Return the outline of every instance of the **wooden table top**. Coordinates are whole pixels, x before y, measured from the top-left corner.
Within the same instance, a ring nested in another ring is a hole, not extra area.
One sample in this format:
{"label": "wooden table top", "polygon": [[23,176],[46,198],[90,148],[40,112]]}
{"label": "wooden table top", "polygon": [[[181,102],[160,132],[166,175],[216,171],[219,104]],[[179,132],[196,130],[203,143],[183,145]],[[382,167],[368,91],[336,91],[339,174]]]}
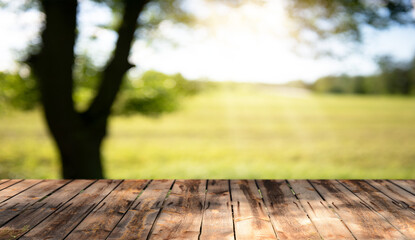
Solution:
{"label": "wooden table top", "polygon": [[415,180],[32,180],[2,179],[0,183],[0,239],[191,239],[391,239],[415,239]]}

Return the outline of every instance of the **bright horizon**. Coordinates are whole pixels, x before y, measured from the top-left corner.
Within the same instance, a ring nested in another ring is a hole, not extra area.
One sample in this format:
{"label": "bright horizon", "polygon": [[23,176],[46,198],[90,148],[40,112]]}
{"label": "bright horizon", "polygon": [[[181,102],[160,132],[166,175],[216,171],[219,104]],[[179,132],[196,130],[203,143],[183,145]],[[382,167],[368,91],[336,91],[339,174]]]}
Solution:
{"label": "bright horizon", "polygon": [[[160,40],[149,46],[145,40],[137,40],[133,48],[130,60],[139,67],[130,71],[130,75],[136,76],[144,71],[152,69],[170,74],[178,72],[191,79],[204,78],[220,81],[227,81],[281,83],[294,80],[312,81],[319,77],[332,74],[364,75],[374,73],[377,69],[373,57],[387,54],[392,56],[397,60],[406,61],[412,58],[415,53],[415,27],[394,27],[385,31],[365,30],[364,40],[358,52],[354,52],[341,60],[327,57],[316,60],[310,57],[299,56],[292,52],[294,40],[290,39],[288,30],[291,24],[285,16],[283,6],[275,1],[269,1],[263,6],[248,3],[237,9],[231,9],[223,5],[202,0],[188,0],[185,4],[186,9],[196,14],[197,20],[195,29],[178,26],[166,21],[160,25],[160,31],[163,36],[172,40],[177,46]],[[35,40],[42,21],[42,15],[33,10],[18,14],[1,9],[0,14],[0,31],[4,37],[0,39],[0,71],[15,69],[14,61],[18,56],[17,52],[23,50],[28,43]],[[91,2],[81,2],[79,15],[80,33],[76,49],[78,53],[88,51],[98,64],[103,64],[112,50],[116,37],[113,32],[96,27],[96,25],[108,23],[111,19],[111,11]],[[335,51],[343,52],[348,50],[344,43],[330,42]],[[92,35],[98,37],[93,42],[88,37]]]}

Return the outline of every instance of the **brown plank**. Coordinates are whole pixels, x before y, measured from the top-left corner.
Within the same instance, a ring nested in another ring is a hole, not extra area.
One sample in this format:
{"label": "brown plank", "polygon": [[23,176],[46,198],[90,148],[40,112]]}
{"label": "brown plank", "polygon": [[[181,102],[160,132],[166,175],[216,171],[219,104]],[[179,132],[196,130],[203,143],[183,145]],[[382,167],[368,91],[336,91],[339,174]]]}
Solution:
{"label": "brown plank", "polygon": [[300,202],[296,199],[288,185],[284,180],[258,180],[257,182],[270,216],[273,225],[279,239],[321,239],[317,231],[308,217],[301,207]]}
{"label": "brown plank", "polygon": [[341,182],[351,191],[383,217],[394,226],[400,230],[407,238],[411,239],[415,239],[415,216],[413,212],[410,212],[403,208],[393,203],[393,201],[378,190],[374,188],[367,183],[363,181],[342,180]]}
{"label": "brown plank", "polygon": [[391,180],[393,183],[399,186],[409,192],[415,195],[415,180]]}
{"label": "brown plank", "polygon": [[149,181],[150,180],[125,180],[104,199],[81,223],[70,233],[66,239],[70,240],[71,239],[77,240],[82,239],[105,239],[111,232],[119,221],[130,207],[133,202]]}
{"label": "brown plank", "polygon": [[140,196],[134,202],[122,219],[117,225],[108,238],[112,240],[117,239],[146,239],[155,220],[162,206],[167,194],[171,187],[174,181],[172,180],[153,180]]}
{"label": "brown plank", "polygon": [[229,188],[229,180],[209,180],[208,185],[206,198],[205,209],[203,217],[201,233],[200,239],[210,239],[214,240],[219,239],[234,239],[233,221],[232,214],[232,209]]}
{"label": "brown plank", "polygon": [[28,207],[16,217],[0,228],[0,239],[8,239],[12,237],[16,238],[24,234],[57,210],[61,206],[78,194],[89,185],[93,183],[93,180],[74,180],[49,196],[44,198],[32,205]]}
{"label": "brown plank", "polygon": [[39,180],[29,179],[30,180],[25,180],[17,182],[17,183],[5,188],[1,191],[0,192],[0,203],[2,203],[16,195],[41,182],[43,180]]}
{"label": "brown plank", "polygon": [[[13,185],[19,182],[23,181],[23,179],[14,179],[10,180],[5,182],[4,181],[2,185],[0,185],[0,190],[1,192],[4,189],[8,188],[8,187]],[[2,194],[0,191],[0,196]]]}
{"label": "brown plank", "polygon": [[41,223],[21,237],[20,239],[62,239],[67,235],[89,214],[92,209],[98,205],[100,201],[106,197],[121,181],[119,180],[99,180],[93,184],[84,191],[68,202],[46,219]]}
{"label": "brown plank", "polygon": [[150,236],[150,239],[198,239],[202,218],[204,204],[205,200],[206,180],[177,180],[175,183],[169,196],[166,200],[163,208],[158,219],[156,220],[153,231]]}
{"label": "brown plank", "polygon": [[6,182],[10,181],[10,179],[0,179],[0,185],[1,185]]}
{"label": "brown plank", "polygon": [[407,191],[399,187],[394,184],[387,181],[381,180],[368,180],[367,182],[374,187],[390,198],[394,200],[399,204],[403,206],[405,206],[415,208],[415,196]]}
{"label": "brown plank", "polygon": [[383,180],[368,180],[367,182],[371,185],[376,188],[384,194],[395,201],[396,204],[401,205],[401,207],[403,207],[415,209],[415,196],[403,189],[390,182]]}
{"label": "brown plank", "polygon": [[46,196],[50,193],[61,187],[69,182],[68,180],[47,180],[49,181],[44,181],[17,195],[4,203],[0,204],[0,227],[6,222],[17,215],[23,210],[32,204],[38,201],[42,198]]}
{"label": "brown plank", "polygon": [[235,235],[237,239],[277,239],[270,220],[263,204],[263,201],[259,193],[258,189],[254,180],[231,180],[231,194],[234,213]]}
{"label": "brown plank", "polygon": [[311,182],[327,202],[328,202],[335,208],[333,208],[349,228],[357,239],[405,239],[404,235],[397,230],[383,218],[373,211],[372,209],[368,208],[366,203],[361,200],[339,183],[333,180],[312,180]]}
{"label": "brown plank", "polygon": [[335,214],[332,209],[329,208],[329,204],[320,197],[320,196],[310,184],[307,180],[289,180],[290,185],[294,191],[301,204],[308,215],[318,230],[323,239],[354,239],[353,235]]}

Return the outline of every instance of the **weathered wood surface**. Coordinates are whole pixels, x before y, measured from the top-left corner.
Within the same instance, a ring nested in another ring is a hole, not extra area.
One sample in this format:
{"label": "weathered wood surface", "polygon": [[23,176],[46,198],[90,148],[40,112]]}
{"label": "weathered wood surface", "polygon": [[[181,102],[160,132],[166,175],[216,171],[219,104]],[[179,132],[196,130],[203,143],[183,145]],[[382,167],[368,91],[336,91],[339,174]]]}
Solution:
{"label": "weathered wood surface", "polygon": [[174,239],[415,239],[415,180],[409,180],[175,180],[5,180],[0,180],[0,239]]}
{"label": "weathered wood surface", "polygon": [[229,185],[229,180],[208,180],[208,187],[206,195],[206,200],[204,213],[202,222],[201,235],[201,239],[209,240],[208,239],[214,240],[218,239],[229,240],[234,239],[234,233],[232,211],[232,205],[230,196]]}
{"label": "weathered wood surface", "polygon": [[69,235],[66,239],[73,239],[73,240],[98,238],[99,239],[105,239],[121,219],[130,207],[132,203],[148,182],[147,180],[132,180],[128,181],[124,181],[107,196],[88,216],[88,217],[77,226]]}
{"label": "weathered wood surface", "polygon": [[173,184],[174,180],[153,180],[141,195],[136,200],[132,205],[133,207],[129,209],[122,219],[110,235],[108,239],[146,239],[165,200],[167,195]]}
{"label": "weathered wood surface", "polygon": [[270,217],[277,232],[279,239],[321,239],[316,229],[307,215],[303,210],[300,202],[296,199],[287,183],[282,180],[259,180],[258,184],[266,205],[269,211]]}
{"label": "weathered wood surface", "polygon": [[325,200],[332,206],[334,211],[341,217],[357,239],[377,239],[381,238],[390,239],[405,239],[403,234],[400,232],[392,225],[370,208],[368,203],[363,201],[341,184],[333,180],[327,181],[312,180],[311,182],[319,193],[321,193]]}
{"label": "weathered wood surface", "polygon": [[165,202],[163,210],[157,219],[151,234],[150,239],[197,239],[199,235],[202,218],[205,199],[206,187],[206,180],[176,180],[171,192]]}
{"label": "weathered wood surface", "polygon": [[330,205],[325,201],[320,196],[309,182],[305,180],[290,180],[288,181],[294,192],[299,201],[312,222],[315,225],[323,239],[354,239],[354,237],[341,220],[330,207]]}
{"label": "weathered wood surface", "polygon": [[276,235],[264,205],[260,194],[254,180],[231,180],[232,204],[233,202],[234,215],[235,233],[236,239],[277,239]]}

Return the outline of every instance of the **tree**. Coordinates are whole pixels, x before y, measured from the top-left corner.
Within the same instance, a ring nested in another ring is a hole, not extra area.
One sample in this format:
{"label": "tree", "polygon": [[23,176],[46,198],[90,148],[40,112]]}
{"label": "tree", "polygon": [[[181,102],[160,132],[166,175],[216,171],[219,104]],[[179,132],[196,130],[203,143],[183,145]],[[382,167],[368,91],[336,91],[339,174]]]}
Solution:
{"label": "tree", "polygon": [[[59,150],[62,166],[62,174],[64,178],[104,178],[100,152],[102,141],[106,134],[111,107],[121,86],[124,75],[133,66],[128,59],[138,23],[138,18],[149,1],[143,0],[108,1],[114,11],[122,11],[122,19],[117,31],[118,38],[114,52],[101,74],[101,78],[97,93],[87,110],[81,113],[75,110],[72,94],[74,83],[73,67],[75,57],[74,53],[77,25],[77,12],[78,2],[74,0],[42,0],[41,8],[46,17],[44,29],[42,33],[42,44],[39,53],[31,55],[28,61],[37,79],[46,122]],[[160,8],[172,6],[174,1],[158,1]],[[155,24],[157,18],[152,18],[147,24]]]}
{"label": "tree", "polygon": [[383,56],[378,59],[378,64],[381,71],[378,79],[384,82],[388,93],[395,94],[403,94],[407,95],[411,93],[412,84],[411,73],[413,66],[411,66],[413,61],[406,63],[402,63],[394,61],[391,56]]}
{"label": "tree", "polygon": [[[96,95],[87,109],[81,113],[75,109],[72,94],[74,86],[74,49],[77,33],[77,14],[78,2],[74,0],[40,0],[41,8],[46,17],[41,38],[41,46],[39,51],[29,57],[28,61],[37,80],[41,95],[41,100],[47,124],[59,150],[62,163],[62,173],[64,178],[103,178],[100,150],[102,141],[106,135],[107,125],[112,106],[120,89],[125,73],[134,66],[128,62],[129,55],[137,27],[142,28],[154,27],[164,18],[175,18],[179,21],[186,22],[191,18],[180,8],[180,0],[95,0],[108,5],[121,20],[117,29],[118,39],[112,56],[103,70],[100,74],[101,79]],[[327,38],[333,36],[352,36],[352,40],[360,40],[361,25],[369,25],[379,28],[385,28],[393,23],[404,24],[413,24],[413,18],[409,17],[412,7],[410,0],[381,0],[377,1],[363,0],[340,0],[336,1],[314,0],[293,0],[288,2],[287,6],[298,27],[293,29],[299,37],[306,36],[301,32],[312,32],[320,38]],[[248,0],[228,0],[220,2],[238,7]],[[140,18],[146,10],[152,8],[157,9],[146,16],[146,23]]]}

